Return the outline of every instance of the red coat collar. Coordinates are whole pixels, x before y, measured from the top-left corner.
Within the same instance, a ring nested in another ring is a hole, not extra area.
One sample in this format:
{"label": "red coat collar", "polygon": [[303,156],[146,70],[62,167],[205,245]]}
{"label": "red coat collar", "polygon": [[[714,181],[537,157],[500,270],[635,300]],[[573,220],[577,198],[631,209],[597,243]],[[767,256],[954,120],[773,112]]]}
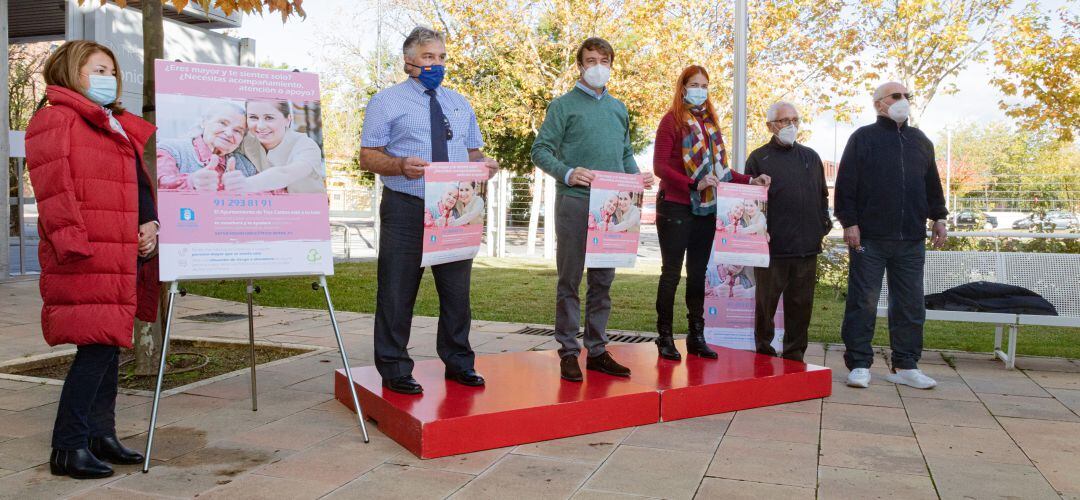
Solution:
{"label": "red coat collar", "polygon": [[[90,100],[82,94],[62,86],[50,85],[45,88],[48,101],[53,105],[65,106],[73,110],[89,123],[103,130],[112,131],[106,110]],[[117,119],[132,142],[140,146],[144,145],[156,129],[154,125],[128,112],[123,112],[112,115]]]}

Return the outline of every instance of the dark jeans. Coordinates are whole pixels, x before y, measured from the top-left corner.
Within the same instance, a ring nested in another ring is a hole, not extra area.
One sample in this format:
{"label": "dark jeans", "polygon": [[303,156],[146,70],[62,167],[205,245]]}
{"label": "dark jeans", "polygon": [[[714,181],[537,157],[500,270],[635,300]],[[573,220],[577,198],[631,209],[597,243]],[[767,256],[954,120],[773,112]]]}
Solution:
{"label": "dark jeans", "polygon": [[[385,188],[380,208],[381,228],[379,244],[377,300],[374,329],[375,366],[384,380],[411,375],[414,363],[407,353],[416,298],[424,270],[421,266],[423,231],[423,200]],[[470,302],[470,287],[472,259],[431,266],[440,303],[436,350],[449,372],[456,373],[474,368],[475,355],[469,343],[471,315]]]}
{"label": "dark jeans", "polygon": [[[556,234],[557,242],[556,259],[558,278],[556,293],[555,336],[560,343],[559,356],[564,357],[570,355],[579,355],[581,347],[576,338],[579,331],[581,319],[581,307],[579,289],[583,275],[586,252],[589,205],[589,198],[559,195],[556,200]],[[584,343],[588,356],[594,357],[605,353],[608,341],[606,330],[611,310],[610,288],[615,276],[615,268],[588,268],[587,280]]]}
{"label": "dark jeans", "polygon": [[115,404],[117,395],[119,350],[116,346],[93,344],[79,346],[61,392],[52,438],[52,447],[61,450],[76,450],[88,447],[88,438],[113,436],[115,432]]}
{"label": "dark jeans", "polygon": [[673,322],[675,297],[681,274],[685,255],[687,282],[685,288],[685,299],[688,319],[692,327],[696,322],[702,323],[705,286],[705,274],[711,252],[716,222],[716,215],[700,216],[692,214],[690,206],[660,200],[657,205],[656,225],[662,259],[662,268],[657,291],[656,306],[658,331],[671,331]]}
{"label": "dark jeans", "polygon": [[872,340],[874,335],[877,305],[879,300],[883,276],[887,273],[889,291],[888,302],[888,319],[892,364],[895,369],[916,369],[922,351],[925,310],[923,284],[925,249],[925,241],[867,240],[863,239],[863,252],[849,250],[850,257],[847,302],[841,332],[846,347],[845,362],[849,369],[871,367],[873,360]]}
{"label": "dark jeans", "polygon": [[812,315],[817,266],[817,256],[789,258],[772,258],[768,268],[755,268],[756,287],[755,294],[755,340],[757,353],[772,356],[778,355],[771,344],[775,336],[774,318],[779,301],[783,297],[783,308],[784,324],[782,357],[802,362],[808,343],[808,329]]}

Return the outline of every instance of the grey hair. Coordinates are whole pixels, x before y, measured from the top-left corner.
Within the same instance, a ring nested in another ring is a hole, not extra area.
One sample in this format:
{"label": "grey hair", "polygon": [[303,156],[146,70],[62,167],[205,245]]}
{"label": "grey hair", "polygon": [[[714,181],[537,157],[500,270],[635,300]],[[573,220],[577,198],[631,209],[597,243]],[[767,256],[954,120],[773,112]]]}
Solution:
{"label": "grey hair", "polygon": [[439,32],[423,26],[418,26],[412,30],[403,43],[403,55],[412,55],[413,50],[417,47],[428,43],[436,41],[445,43],[443,35]]}
{"label": "grey hair", "polygon": [[785,107],[789,107],[793,110],[798,114],[798,110],[796,106],[790,102],[784,101],[778,101],[769,106],[766,113],[766,118],[769,123],[775,120],[778,113],[781,109]]}
{"label": "grey hair", "polygon": [[874,102],[883,99],[887,95],[885,91],[886,88],[892,85],[897,85],[903,87],[905,86],[902,83],[894,81],[890,81],[882,84],[876,88],[873,94],[873,98]]}
{"label": "grey hair", "polygon": [[204,109],[201,117],[204,121],[215,117],[217,112],[221,110],[228,110],[246,117],[246,109],[240,104],[230,101],[217,101]]}

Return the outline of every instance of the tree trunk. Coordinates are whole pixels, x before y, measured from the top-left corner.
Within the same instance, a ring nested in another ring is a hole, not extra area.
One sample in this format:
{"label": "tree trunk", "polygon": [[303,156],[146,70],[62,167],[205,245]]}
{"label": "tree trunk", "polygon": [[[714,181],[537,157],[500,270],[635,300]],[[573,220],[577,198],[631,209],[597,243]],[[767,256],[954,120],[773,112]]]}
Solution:
{"label": "tree trunk", "polygon": [[[141,4],[143,27],[144,48],[143,55],[144,59],[143,110],[143,118],[152,123],[156,123],[154,61],[164,57],[164,44],[162,3],[157,0],[143,0]],[[156,373],[160,357],[162,342],[162,326],[165,320],[165,307],[167,299],[167,288],[162,286],[162,292],[159,298],[159,320],[151,324],[136,320],[134,341],[136,365],[136,375],[148,375]],[[143,160],[149,175],[156,194],[157,185],[156,162],[156,134],[151,137],[146,145]]]}

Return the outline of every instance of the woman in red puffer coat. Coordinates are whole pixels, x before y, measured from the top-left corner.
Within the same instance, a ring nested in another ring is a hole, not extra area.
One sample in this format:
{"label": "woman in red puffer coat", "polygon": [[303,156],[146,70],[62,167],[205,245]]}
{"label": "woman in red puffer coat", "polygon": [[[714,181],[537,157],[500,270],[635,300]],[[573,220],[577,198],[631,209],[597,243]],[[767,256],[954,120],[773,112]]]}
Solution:
{"label": "woman in red puffer coat", "polygon": [[120,444],[115,433],[115,403],[117,392],[119,347],[132,347],[134,317],[153,322],[156,318],[158,284],[155,261],[146,260],[156,247],[157,219],[152,186],[141,162],[144,146],[155,127],[117,105],[121,79],[114,54],[106,47],[90,41],[70,41],[61,46],[47,59],[44,71],[48,106],[40,109],[30,121],[26,136],[26,156],[39,214],[42,311],[41,322],[45,340],[51,345],[70,343],[77,345],[77,352],[64,383],[53,431],[50,465],[52,474],[86,478],[107,477],[114,472],[106,462],[129,464],[140,463],[144,457]]}

